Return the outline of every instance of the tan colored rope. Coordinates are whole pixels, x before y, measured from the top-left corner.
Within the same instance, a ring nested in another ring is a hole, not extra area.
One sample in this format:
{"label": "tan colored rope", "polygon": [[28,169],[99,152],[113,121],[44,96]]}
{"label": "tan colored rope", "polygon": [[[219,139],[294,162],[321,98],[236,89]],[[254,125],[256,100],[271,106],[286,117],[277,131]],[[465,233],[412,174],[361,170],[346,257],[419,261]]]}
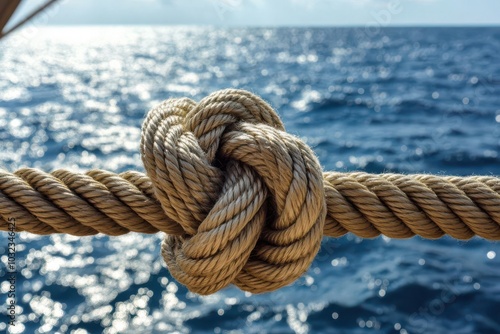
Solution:
{"label": "tan colored rope", "polygon": [[192,291],[203,294],[213,293],[232,283],[244,290],[256,293],[275,290],[294,281],[306,271],[319,249],[323,236],[339,237],[349,232],[364,238],[372,238],[382,234],[392,238],[407,238],[417,235],[433,239],[447,234],[458,239],[468,239],[476,235],[491,240],[500,240],[500,178],[484,176],[460,177],[446,176],[323,172],[313,151],[299,139],[287,133],[275,111],[259,97],[242,90],[224,90],[212,94],[198,103],[186,98],[166,100],[148,114],[142,128],[141,153],[147,176],[137,172],[113,173],[102,170],[92,170],[84,174],[60,170],[47,173],[34,169],[25,168],[12,173],[0,172],[0,230],[8,230],[7,220],[12,217],[16,218],[17,229],[39,234],[64,233],[75,235],[91,235],[99,233],[118,235],[130,232],[153,233],[160,231],[168,233],[162,245],[162,254],[173,276]]}

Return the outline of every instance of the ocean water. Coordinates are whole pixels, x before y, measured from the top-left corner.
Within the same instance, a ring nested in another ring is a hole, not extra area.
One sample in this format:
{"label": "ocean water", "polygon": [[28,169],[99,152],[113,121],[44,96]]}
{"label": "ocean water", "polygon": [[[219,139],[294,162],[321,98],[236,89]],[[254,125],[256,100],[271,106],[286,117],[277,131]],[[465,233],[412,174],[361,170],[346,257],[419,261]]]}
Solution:
{"label": "ocean water", "polygon": [[[146,111],[166,98],[183,96],[199,99],[217,89],[232,87],[248,89],[266,98],[278,111],[289,131],[301,137],[314,149],[325,169],[343,171],[500,175],[500,28],[386,28],[375,31],[362,28],[330,28],[230,29],[179,27],[57,27],[23,31],[0,43],[0,167],[12,171],[25,165],[50,170],[57,168],[80,170],[103,168],[118,172],[130,169],[143,170],[139,153],[140,126]],[[252,295],[230,287],[212,296],[202,297],[191,293],[171,278],[158,252],[162,234],[109,237],[38,236],[21,233],[17,235],[18,300],[17,325],[8,329],[12,332],[39,333],[380,333],[500,333],[500,244],[476,238],[464,243],[447,237],[433,241],[420,239],[396,240],[383,237],[366,241],[350,235],[337,239],[324,239],[321,251],[307,274],[292,285],[273,293]],[[0,332],[6,331],[6,233],[0,234],[1,313]]]}

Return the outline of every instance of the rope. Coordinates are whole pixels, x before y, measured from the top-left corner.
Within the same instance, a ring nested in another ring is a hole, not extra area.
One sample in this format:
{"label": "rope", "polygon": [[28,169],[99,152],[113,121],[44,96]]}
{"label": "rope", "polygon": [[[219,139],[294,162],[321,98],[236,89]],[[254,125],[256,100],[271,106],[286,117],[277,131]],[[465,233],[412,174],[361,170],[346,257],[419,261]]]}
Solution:
{"label": "rope", "polygon": [[307,270],[319,249],[323,236],[339,237],[349,232],[364,238],[372,238],[382,234],[392,238],[407,238],[417,235],[433,240],[446,234],[458,239],[468,239],[476,235],[489,240],[500,240],[500,178],[484,176],[460,177],[446,176],[323,172],[313,151],[299,139],[285,132],[283,124],[273,109],[259,97],[242,90],[224,90],[212,94],[197,103],[187,98],[167,100],[149,112],[142,129],[141,154],[147,175],[132,171],[117,174],[102,170],[92,170],[83,174],[58,169],[50,173],[25,167],[13,173],[0,172],[0,230],[7,230],[9,217],[15,217],[17,230],[38,234],[65,233],[80,236],[97,234],[120,235],[130,232],[153,233],[160,231],[167,233],[162,245],[162,254],[172,275],[192,291],[202,294],[211,294],[231,284],[254,293],[273,291],[296,280]]}
{"label": "rope", "polygon": [[[0,3],[0,13],[2,13],[0,16],[0,40],[20,28],[36,16],[52,5],[59,0],[49,0],[20,21],[8,30],[6,31],[2,31],[10,19],[16,9],[20,5],[20,0],[4,0],[3,3]],[[5,12],[3,13],[5,7]]]}

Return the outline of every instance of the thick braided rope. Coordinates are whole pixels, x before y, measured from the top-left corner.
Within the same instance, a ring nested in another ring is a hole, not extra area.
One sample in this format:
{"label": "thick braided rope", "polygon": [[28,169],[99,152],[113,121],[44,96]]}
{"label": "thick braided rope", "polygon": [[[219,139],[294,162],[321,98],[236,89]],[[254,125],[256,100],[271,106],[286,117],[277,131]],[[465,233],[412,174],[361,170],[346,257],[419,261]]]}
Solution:
{"label": "thick braided rope", "polygon": [[141,152],[147,175],[135,172],[116,174],[102,170],[92,170],[84,174],[60,170],[49,173],[27,168],[11,173],[0,171],[0,230],[8,230],[8,219],[15,218],[17,230],[39,234],[66,233],[79,236],[96,234],[121,235],[129,232],[154,233],[160,231],[168,233],[162,245],[162,254],[173,276],[192,291],[209,295],[232,283],[247,291],[260,292],[272,291],[293,282],[306,271],[319,249],[323,236],[339,237],[349,232],[361,237],[372,238],[382,234],[392,238],[407,238],[417,235],[434,240],[446,234],[458,239],[469,239],[475,235],[492,240],[500,240],[500,178],[484,176],[460,177],[446,176],[323,172],[315,155],[301,140],[285,132],[283,125],[274,110],[260,98],[242,90],[224,90],[212,94],[198,103],[188,99],[168,99],[150,112],[143,125]]}

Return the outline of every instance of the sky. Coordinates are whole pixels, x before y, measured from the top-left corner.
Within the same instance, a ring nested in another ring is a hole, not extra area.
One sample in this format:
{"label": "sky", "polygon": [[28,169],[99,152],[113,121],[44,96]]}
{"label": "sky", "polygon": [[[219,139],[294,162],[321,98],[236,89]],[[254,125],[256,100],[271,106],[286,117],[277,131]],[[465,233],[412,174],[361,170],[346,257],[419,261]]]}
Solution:
{"label": "sky", "polygon": [[[500,25],[500,0],[289,0],[61,0],[39,18],[49,25],[115,24],[208,25],[223,26],[383,26],[392,26],[479,25]],[[17,20],[44,1],[40,0],[26,0],[17,11],[13,21]]]}

